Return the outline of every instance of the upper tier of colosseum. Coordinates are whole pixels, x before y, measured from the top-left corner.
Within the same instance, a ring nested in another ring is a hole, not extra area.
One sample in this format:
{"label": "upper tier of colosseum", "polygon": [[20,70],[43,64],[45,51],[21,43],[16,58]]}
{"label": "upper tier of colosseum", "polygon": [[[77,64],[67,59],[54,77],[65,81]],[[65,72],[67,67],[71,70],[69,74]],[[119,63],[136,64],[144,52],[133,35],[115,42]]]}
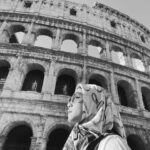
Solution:
{"label": "upper tier of colosseum", "polygon": [[14,14],[23,14],[31,16],[34,18],[36,15],[36,17],[41,16],[46,18],[44,19],[56,19],[62,21],[71,22],[73,26],[69,28],[75,28],[75,25],[80,25],[86,27],[84,28],[88,28],[88,27],[97,29],[100,31],[106,32],[116,36],[123,37],[121,38],[127,39],[137,44],[141,45],[145,47],[150,48],[150,32],[146,27],[135,20],[124,14],[114,9],[100,3],[95,4],[95,6],[91,7],[90,7],[85,4],[81,4],[72,2],[68,0],[0,0],[0,13],[1,11],[0,18],[1,20],[5,20],[10,19],[4,15],[5,13]]}

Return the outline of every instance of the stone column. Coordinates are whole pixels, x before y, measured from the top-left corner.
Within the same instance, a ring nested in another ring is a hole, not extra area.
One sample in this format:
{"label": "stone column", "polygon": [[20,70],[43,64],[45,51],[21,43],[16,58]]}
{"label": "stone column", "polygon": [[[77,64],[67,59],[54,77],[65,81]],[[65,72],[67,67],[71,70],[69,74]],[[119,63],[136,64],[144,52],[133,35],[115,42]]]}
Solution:
{"label": "stone column", "polygon": [[46,150],[47,140],[47,138],[39,137],[38,136],[36,146],[35,150]]}
{"label": "stone column", "polygon": [[110,80],[111,84],[110,82],[112,96],[113,100],[114,103],[119,104],[120,104],[118,95],[116,89],[117,87],[115,85],[114,73],[113,70],[110,74]]}
{"label": "stone column", "polygon": [[40,1],[35,2],[37,1],[33,1],[33,3],[31,9],[32,11],[36,12],[36,16],[37,15],[41,12],[40,11],[42,4],[43,0],[38,0]]}
{"label": "stone column", "polygon": [[48,79],[49,85],[49,89],[51,94],[53,95],[55,90],[57,77],[56,78],[55,72],[56,58],[53,58],[51,61],[51,65],[50,66]]}
{"label": "stone column", "polygon": [[24,37],[22,41],[22,44],[29,45],[34,45],[35,40],[36,36],[37,35],[33,32],[33,28],[34,24],[33,22],[29,25],[28,30]]}
{"label": "stone column", "polygon": [[78,53],[86,56],[88,55],[88,51],[86,39],[86,30],[84,30],[83,33],[82,37],[82,41],[79,42],[78,51]]}
{"label": "stone column", "polygon": [[45,100],[50,100],[51,92],[50,88],[51,90],[51,79],[52,77],[50,73],[50,67],[45,71],[44,76],[43,84],[42,91],[43,95],[44,93],[43,98]]}
{"label": "stone column", "polygon": [[6,19],[2,24],[0,28],[0,42],[3,43],[9,43],[9,34],[7,30],[5,30],[7,26],[8,25]]}
{"label": "stone column", "polygon": [[44,93],[49,93],[48,86],[48,82],[49,70],[46,70],[44,73],[44,78],[43,82],[42,91]]}
{"label": "stone column", "polygon": [[13,11],[15,11],[19,2],[19,0],[15,0],[15,2],[13,2],[12,12]]}
{"label": "stone column", "polygon": [[15,65],[11,67],[8,74],[6,81],[4,85],[4,88],[2,89],[7,90],[16,91],[20,90],[20,88],[22,84],[22,80],[24,76],[25,73],[23,69],[24,69],[24,67],[22,61],[22,56],[19,55],[14,64]]}
{"label": "stone column", "polygon": [[122,33],[121,23],[117,23],[117,29],[118,27],[117,31],[120,36]]}
{"label": "stone column", "polygon": [[130,54],[131,53],[127,52],[126,59],[126,63],[128,67],[133,68],[132,60],[131,59]]}
{"label": "stone column", "polygon": [[107,60],[111,60],[111,54],[109,44],[107,40],[106,43],[105,47],[106,51],[106,58]]}
{"label": "stone column", "polygon": [[149,68],[148,61],[145,56],[144,58],[143,56],[143,63],[145,70],[145,72],[149,74],[150,72]]}
{"label": "stone column", "polygon": [[36,144],[37,138],[35,137],[31,137],[31,139],[30,150],[35,150],[36,148]]}
{"label": "stone column", "polygon": [[83,35],[83,52],[86,57],[88,54],[87,42],[86,38],[87,40],[87,35],[86,30],[84,30]]}
{"label": "stone column", "polygon": [[82,83],[85,83],[86,85],[87,81],[87,68],[85,60],[84,61],[82,72]]}
{"label": "stone column", "polygon": [[6,79],[3,87],[3,90],[11,90],[11,85],[10,87],[9,83],[11,79],[11,75],[13,70],[13,68],[9,68],[9,71]]}
{"label": "stone column", "polygon": [[136,100],[137,104],[137,108],[141,110],[145,110],[144,103],[143,102],[142,93],[140,87],[139,80],[137,79],[135,79],[136,86],[137,96]]}
{"label": "stone column", "polygon": [[6,27],[7,25],[7,21],[6,20],[4,21],[3,22],[0,28],[0,35]]}
{"label": "stone column", "polygon": [[52,41],[53,45],[52,43],[52,49],[56,50],[60,50],[61,46],[60,36],[61,32],[60,28],[57,28],[56,33],[56,34],[53,38],[53,43]]}
{"label": "stone column", "polygon": [[0,150],[2,150],[4,145],[5,139],[6,141],[6,136],[2,135],[4,136],[0,136]]}

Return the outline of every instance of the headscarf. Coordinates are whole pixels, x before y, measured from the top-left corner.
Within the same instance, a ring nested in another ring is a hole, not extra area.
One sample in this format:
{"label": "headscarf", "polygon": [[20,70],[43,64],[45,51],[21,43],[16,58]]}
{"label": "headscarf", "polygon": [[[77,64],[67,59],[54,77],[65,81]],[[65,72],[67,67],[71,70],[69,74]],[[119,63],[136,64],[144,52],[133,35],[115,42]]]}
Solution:
{"label": "headscarf", "polygon": [[120,115],[112,101],[111,95],[103,88],[99,86],[90,84],[78,84],[75,90],[75,93],[79,91],[80,91],[83,96],[82,114],[82,118],[81,122],[77,123],[74,127],[65,144],[63,150],[85,150],[89,144],[89,142],[92,138],[92,140],[98,139],[100,136],[104,136],[113,130],[117,134],[121,136],[122,138],[126,138],[125,131],[121,119]]}

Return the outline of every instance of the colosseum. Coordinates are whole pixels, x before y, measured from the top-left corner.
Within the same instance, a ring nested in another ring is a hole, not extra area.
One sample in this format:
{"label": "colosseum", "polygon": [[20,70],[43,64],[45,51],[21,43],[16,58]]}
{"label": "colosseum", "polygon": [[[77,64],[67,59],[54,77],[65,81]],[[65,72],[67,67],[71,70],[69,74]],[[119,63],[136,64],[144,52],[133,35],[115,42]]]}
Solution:
{"label": "colosseum", "polygon": [[72,2],[68,0],[0,0],[0,150],[61,150],[72,128],[72,124],[67,122],[67,101],[74,91],[76,84],[80,82],[85,83],[93,83],[101,86],[111,92],[113,101],[120,112],[126,131],[128,143],[132,150],[150,150],[150,31],[143,25],[127,15],[100,3],[96,3],[92,6]]}

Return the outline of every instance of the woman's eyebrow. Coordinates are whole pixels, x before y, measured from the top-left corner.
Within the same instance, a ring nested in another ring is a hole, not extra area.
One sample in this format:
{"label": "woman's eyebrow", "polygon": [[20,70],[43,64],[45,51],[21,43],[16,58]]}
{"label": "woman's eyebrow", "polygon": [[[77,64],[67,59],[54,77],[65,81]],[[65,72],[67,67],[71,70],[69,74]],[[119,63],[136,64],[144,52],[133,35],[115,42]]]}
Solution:
{"label": "woman's eyebrow", "polygon": [[68,100],[69,103],[71,100],[71,96]]}
{"label": "woman's eyebrow", "polygon": [[73,95],[77,96],[75,95],[82,95],[82,93],[80,92],[77,92]]}

